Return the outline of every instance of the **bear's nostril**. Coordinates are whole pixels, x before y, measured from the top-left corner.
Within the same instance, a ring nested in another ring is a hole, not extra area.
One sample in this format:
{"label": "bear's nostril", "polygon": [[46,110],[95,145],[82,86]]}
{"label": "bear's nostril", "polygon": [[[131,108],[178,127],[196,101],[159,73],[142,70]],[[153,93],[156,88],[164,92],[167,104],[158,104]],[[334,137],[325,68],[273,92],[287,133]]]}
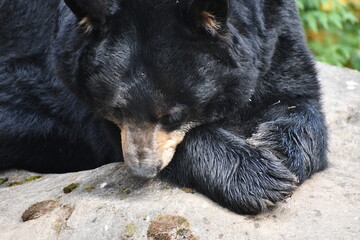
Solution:
{"label": "bear's nostril", "polygon": [[149,179],[153,178],[157,175],[158,171],[157,168],[152,167],[146,168],[142,168],[128,167],[128,171],[135,177],[141,178],[144,179]]}

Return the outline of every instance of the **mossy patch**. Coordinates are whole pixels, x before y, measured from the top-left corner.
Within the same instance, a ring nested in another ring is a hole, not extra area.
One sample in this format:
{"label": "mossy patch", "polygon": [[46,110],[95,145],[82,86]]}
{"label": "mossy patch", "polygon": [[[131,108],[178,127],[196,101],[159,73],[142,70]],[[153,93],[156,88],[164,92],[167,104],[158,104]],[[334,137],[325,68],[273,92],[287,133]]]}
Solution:
{"label": "mossy patch", "polygon": [[8,180],[8,178],[0,178],[0,185],[1,185],[7,182]]}
{"label": "mossy patch", "polygon": [[13,182],[8,183],[8,187],[17,186],[15,185],[20,185],[36,180],[41,178],[41,176],[39,175],[33,175],[35,176],[31,176],[23,180],[21,180]]}
{"label": "mossy patch", "polygon": [[128,188],[125,188],[125,190],[124,188],[122,192],[126,194],[128,194],[132,193],[132,189]]}
{"label": "mossy patch", "polygon": [[183,217],[179,216],[165,215],[159,215],[156,220],[152,220],[147,233],[148,240],[178,240],[182,239],[195,240],[197,239],[190,229],[190,225],[188,221]]}
{"label": "mossy patch", "polygon": [[187,193],[190,193],[193,194],[197,192],[193,189],[189,188],[181,188],[181,190]]}
{"label": "mossy patch", "polygon": [[131,223],[127,225],[126,224],[125,229],[123,235],[126,238],[131,238],[135,233],[137,228],[135,224],[133,223]]}
{"label": "mossy patch", "polygon": [[67,194],[68,193],[70,193],[79,186],[79,183],[73,183],[63,188],[63,192]]}
{"label": "mossy patch", "polygon": [[128,196],[126,195],[122,195],[121,197],[120,195],[120,200],[124,200],[128,198]]}
{"label": "mossy patch", "polygon": [[90,185],[88,187],[87,185],[84,189],[84,190],[89,192],[93,190],[95,187],[96,186]]}

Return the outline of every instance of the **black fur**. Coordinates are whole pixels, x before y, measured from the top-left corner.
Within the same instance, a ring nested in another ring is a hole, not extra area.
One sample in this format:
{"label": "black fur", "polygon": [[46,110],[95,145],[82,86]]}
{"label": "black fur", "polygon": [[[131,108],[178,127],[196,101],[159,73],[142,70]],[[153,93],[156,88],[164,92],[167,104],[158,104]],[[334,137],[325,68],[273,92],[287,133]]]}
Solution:
{"label": "black fur", "polygon": [[[44,172],[63,172],[94,168],[109,162],[122,161],[118,128],[107,119],[119,124],[127,121],[160,124],[165,131],[171,132],[188,123],[194,126],[179,145],[169,166],[160,173],[163,177],[182,186],[192,187],[225,206],[239,213],[257,213],[290,195],[295,188],[313,173],[326,168],[327,133],[321,108],[320,91],[313,60],[306,46],[294,0],[115,0],[99,1],[65,0],[70,9],[60,0],[22,0],[18,1],[2,0],[0,4],[0,120],[0,168],[22,168]],[[202,11],[211,12],[211,18],[205,20]]]}

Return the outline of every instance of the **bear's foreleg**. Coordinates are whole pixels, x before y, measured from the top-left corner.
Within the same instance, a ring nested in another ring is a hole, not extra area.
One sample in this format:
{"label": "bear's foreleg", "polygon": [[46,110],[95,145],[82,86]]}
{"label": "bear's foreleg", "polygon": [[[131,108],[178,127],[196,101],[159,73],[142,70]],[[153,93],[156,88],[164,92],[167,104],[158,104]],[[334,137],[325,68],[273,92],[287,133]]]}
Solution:
{"label": "bear's foreleg", "polygon": [[182,144],[179,145],[175,155],[171,163],[163,172],[163,176],[180,185],[193,188],[211,198],[220,204],[236,212],[254,214],[264,210],[290,195],[296,186],[296,178],[281,162],[277,157],[268,151],[257,148],[246,143],[244,138],[235,135],[230,131],[214,125],[204,125],[190,131],[185,138]]}

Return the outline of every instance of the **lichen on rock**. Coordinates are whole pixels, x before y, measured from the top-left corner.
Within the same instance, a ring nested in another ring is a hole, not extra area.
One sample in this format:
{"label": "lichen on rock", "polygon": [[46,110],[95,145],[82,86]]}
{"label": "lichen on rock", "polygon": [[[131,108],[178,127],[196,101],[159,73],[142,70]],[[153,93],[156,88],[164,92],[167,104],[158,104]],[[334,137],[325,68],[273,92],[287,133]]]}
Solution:
{"label": "lichen on rock", "polygon": [[178,240],[182,239],[195,240],[197,239],[190,229],[190,225],[187,219],[183,217],[179,216],[165,215],[159,215],[156,220],[152,220],[147,233],[148,240]]}
{"label": "lichen on rock", "polygon": [[44,200],[46,201],[39,202],[32,205],[26,210],[24,212],[21,217],[24,222],[38,218],[54,210],[58,204],[58,201],[54,200]]}
{"label": "lichen on rock", "polygon": [[70,193],[79,186],[79,183],[73,183],[63,188],[63,192],[67,194],[68,193]]}
{"label": "lichen on rock", "polygon": [[0,178],[0,185],[1,185],[8,181],[8,178]]}
{"label": "lichen on rock", "polygon": [[21,180],[13,182],[8,183],[8,187],[10,187],[18,185],[22,185],[22,184],[30,182],[41,178],[41,176],[39,175],[33,175],[35,176],[31,176],[23,180]]}

